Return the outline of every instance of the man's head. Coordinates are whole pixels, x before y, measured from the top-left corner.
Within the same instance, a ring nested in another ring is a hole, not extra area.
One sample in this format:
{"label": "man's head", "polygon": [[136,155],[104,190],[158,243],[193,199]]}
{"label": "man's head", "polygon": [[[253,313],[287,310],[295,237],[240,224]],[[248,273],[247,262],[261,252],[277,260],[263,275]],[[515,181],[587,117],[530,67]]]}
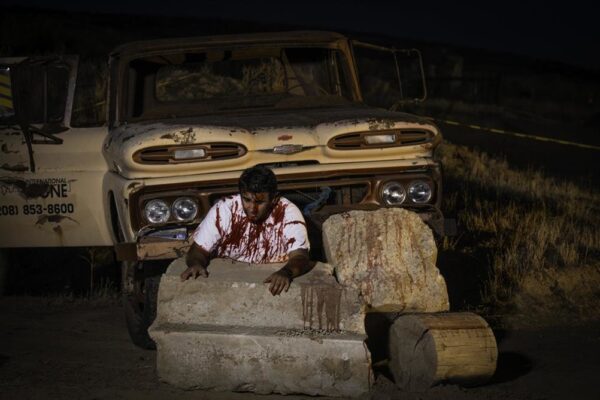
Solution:
{"label": "man's head", "polygon": [[262,166],[255,166],[245,170],[240,177],[238,186],[241,197],[244,210],[248,218],[253,222],[262,222],[268,217],[273,207],[277,200],[277,181],[275,175],[269,168]]}

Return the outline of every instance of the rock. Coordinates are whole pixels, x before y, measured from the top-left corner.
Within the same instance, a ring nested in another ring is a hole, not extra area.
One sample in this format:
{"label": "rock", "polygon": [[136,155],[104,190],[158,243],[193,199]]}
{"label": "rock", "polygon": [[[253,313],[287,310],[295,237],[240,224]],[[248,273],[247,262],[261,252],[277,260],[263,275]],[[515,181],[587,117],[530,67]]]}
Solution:
{"label": "rock", "polygon": [[213,259],[209,266],[209,278],[200,277],[181,282],[179,275],[186,268],[184,259],[180,258],[173,262],[161,279],[158,295],[156,325],[167,324],[208,324],[226,326],[232,325],[256,327],[278,327],[290,329],[316,329],[351,332],[364,334],[364,315],[357,291],[352,288],[345,288],[338,284],[332,274],[332,266],[319,262],[309,273],[295,279],[287,292],[275,297],[268,290],[268,284],[263,283],[264,279],[284,264],[247,264],[225,259]]}
{"label": "rock", "polygon": [[369,391],[372,378],[370,367],[370,357],[362,335],[333,333],[322,335],[309,331],[297,334],[291,330],[272,328],[168,325],[153,329],[151,334],[157,345],[157,371],[161,380],[183,389],[199,389],[223,391],[249,391],[263,394],[274,393],[290,394],[299,393],[314,395],[349,397],[361,396]]}
{"label": "rock", "polygon": [[320,395],[350,397],[367,393],[371,384],[370,354],[365,344],[364,315],[358,293],[355,289],[343,287],[336,282],[331,266],[319,262],[310,273],[294,280],[288,291],[278,296],[272,296],[263,280],[283,264],[255,265],[214,258],[209,266],[209,277],[193,279],[181,282],[179,275],[185,268],[184,259],[178,259],[172,263],[161,279],[158,296],[157,317],[148,332],[157,345],[157,372],[160,379],[183,389],[203,389],[223,391],[249,391],[266,394],[271,393]]}
{"label": "rock", "polygon": [[433,312],[448,311],[449,303],[445,281],[436,266],[437,250],[431,230],[416,213],[401,208],[383,208],[375,211],[352,211],[331,216],[323,225],[323,244],[327,259],[334,267],[338,281],[343,285],[358,289],[363,300],[371,312]]}

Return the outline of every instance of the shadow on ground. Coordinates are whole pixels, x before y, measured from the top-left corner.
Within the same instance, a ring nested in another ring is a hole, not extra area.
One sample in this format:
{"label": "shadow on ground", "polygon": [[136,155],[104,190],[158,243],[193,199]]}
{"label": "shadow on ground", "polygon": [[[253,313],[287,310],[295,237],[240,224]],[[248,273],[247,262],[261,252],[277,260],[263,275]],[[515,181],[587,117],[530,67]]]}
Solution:
{"label": "shadow on ground", "polygon": [[533,362],[527,357],[522,354],[514,352],[500,352],[498,358],[496,372],[488,384],[497,384],[512,381],[529,373],[533,368]]}

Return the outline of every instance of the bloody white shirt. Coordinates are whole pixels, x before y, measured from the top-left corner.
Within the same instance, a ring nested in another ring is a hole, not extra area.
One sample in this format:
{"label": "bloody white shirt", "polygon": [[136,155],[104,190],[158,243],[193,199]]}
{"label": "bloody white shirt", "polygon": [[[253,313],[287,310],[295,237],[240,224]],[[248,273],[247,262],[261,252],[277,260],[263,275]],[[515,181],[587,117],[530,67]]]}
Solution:
{"label": "bloody white shirt", "polygon": [[240,194],[221,199],[211,208],[192,236],[195,242],[214,257],[229,258],[248,263],[275,263],[287,261],[289,252],[299,249],[310,249],[305,221],[299,209],[287,199],[281,197],[265,221],[258,223],[253,222],[248,219],[243,208]]}

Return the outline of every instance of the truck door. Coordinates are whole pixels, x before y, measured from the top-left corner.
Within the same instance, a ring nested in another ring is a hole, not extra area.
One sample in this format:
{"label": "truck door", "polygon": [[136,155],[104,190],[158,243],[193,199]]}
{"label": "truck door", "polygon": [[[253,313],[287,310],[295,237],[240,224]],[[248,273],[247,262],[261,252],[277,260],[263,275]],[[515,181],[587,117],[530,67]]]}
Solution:
{"label": "truck door", "polygon": [[363,99],[369,105],[395,110],[406,105],[424,101],[427,95],[427,91],[421,53],[416,49],[395,49],[357,41],[352,42]]}
{"label": "truck door", "polygon": [[102,144],[107,134],[106,126],[79,128],[71,127],[71,121],[77,77],[78,58],[70,56],[49,57],[0,58],[0,248],[19,247],[95,246],[112,245],[105,212],[102,190],[102,182],[108,169],[102,154]]}

